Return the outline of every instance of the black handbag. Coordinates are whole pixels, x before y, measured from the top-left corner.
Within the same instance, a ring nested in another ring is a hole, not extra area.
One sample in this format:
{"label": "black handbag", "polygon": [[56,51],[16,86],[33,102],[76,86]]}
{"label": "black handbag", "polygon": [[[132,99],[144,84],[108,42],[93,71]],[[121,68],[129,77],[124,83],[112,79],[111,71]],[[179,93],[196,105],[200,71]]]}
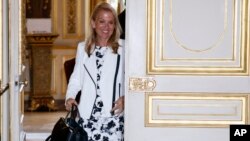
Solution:
{"label": "black handbag", "polygon": [[65,118],[61,117],[56,123],[52,131],[51,135],[47,137],[45,141],[88,141],[88,136],[86,132],[83,128],[82,126],[83,120],[80,116],[77,106],[73,105],[71,111],[67,113],[66,117]]}

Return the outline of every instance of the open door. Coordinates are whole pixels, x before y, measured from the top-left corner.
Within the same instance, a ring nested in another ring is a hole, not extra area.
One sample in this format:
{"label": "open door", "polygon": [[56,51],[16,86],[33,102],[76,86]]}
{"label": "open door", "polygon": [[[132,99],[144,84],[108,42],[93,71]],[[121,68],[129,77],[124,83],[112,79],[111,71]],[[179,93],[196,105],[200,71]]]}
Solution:
{"label": "open door", "polygon": [[136,0],[126,0],[127,11],[126,20],[126,85],[125,114],[125,141],[132,141],[229,141],[229,124],[249,124],[249,94],[250,90],[249,63],[249,22],[249,0]]}
{"label": "open door", "polygon": [[13,0],[1,0],[0,3],[1,12],[0,16],[1,24],[0,30],[1,36],[0,41],[1,45],[0,50],[0,69],[1,91],[1,141],[25,141],[25,134],[22,128],[22,122],[24,112],[23,103],[23,87],[28,83],[22,80],[22,75],[25,68],[22,64],[23,52],[23,35],[22,33],[24,28],[23,27],[22,15],[23,9],[23,0],[19,1]]}

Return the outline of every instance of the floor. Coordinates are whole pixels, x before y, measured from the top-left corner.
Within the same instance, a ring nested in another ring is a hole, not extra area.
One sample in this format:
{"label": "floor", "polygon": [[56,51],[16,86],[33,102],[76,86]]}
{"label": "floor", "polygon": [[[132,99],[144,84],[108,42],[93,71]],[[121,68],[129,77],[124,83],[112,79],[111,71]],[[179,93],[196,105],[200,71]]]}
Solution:
{"label": "floor", "polygon": [[45,141],[45,140],[50,134],[52,130],[54,125],[60,117],[65,117],[66,115],[66,111],[60,111],[56,112],[25,112],[24,117],[23,127],[24,131],[26,134],[26,141]]}

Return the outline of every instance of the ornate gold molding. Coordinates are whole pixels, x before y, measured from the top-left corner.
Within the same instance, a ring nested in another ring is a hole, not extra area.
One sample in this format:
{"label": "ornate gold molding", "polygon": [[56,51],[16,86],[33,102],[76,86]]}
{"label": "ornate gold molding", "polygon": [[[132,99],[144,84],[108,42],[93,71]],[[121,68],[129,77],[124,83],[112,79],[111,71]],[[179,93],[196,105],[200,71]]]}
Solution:
{"label": "ornate gold molding", "polygon": [[55,39],[60,35],[56,34],[53,34],[47,33],[49,34],[29,34],[25,37],[27,37],[27,41],[31,44],[35,44],[48,43],[46,44],[50,43],[49,44],[53,43]]}
{"label": "ornate gold molding", "polygon": [[63,0],[63,38],[75,38],[79,39],[84,37],[83,28],[84,26],[82,21],[83,21],[84,14],[82,14],[83,12],[82,8],[83,6],[82,1],[74,0]]}
{"label": "ornate gold molding", "polygon": [[178,127],[176,126],[185,127],[227,127],[231,124],[249,124],[249,94],[239,93],[183,93],[175,92],[177,93],[161,92],[146,92],[145,109],[145,125],[151,127]]}
{"label": "ornate gold molding", "polygon": [[[175,74],[184,75],[249,75],[249,60],[250,40],[249,35],[250,31],[249,28],[250,24],[249,19],[249,13],[250,9],[249,4],[249,0],[238,1],[234,0],[229,2],[228,0],[220,1],[225,10],[220,14],[224,15],[216,19],[222,19],[220,24],[221,28],[218,32],[218,40],[214,41],[204,49],[188,48],[180,48],[180,40],[174,40],[173,33],[165,33],[172,30],[173,22],[171,19],[171,11],[165,9],[170,9],[172,0],[163,1],[165,0],[154,1],[148,0],[147,5],[147,74],[164,74],[177,75]],[[222,52],[227,52],[227,55],[220,53]],[[191,43],[196,43],[195,40]],[[229,30],[226,33],[225,30]],[[180,5],[175,5],[176,7]],[[168,6],[170,7],[163,7]]]}

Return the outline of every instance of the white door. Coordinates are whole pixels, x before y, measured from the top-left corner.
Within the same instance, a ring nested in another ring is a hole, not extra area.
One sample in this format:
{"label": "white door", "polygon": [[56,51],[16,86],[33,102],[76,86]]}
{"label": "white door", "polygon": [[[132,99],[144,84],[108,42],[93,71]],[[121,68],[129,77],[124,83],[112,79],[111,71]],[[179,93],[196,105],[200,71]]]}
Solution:
{"label": "white door", "polygon": [[229,141],[229,124],[249,124],[249,93],[250,89],[249,68],[249,48],[250,44],[249,29],[249,0],[135,0],[126,0],[126,6],[127,10],[126,21],[126,87],[125,110],[125,141]]}
{"label": "white door", "polygon": [[[3,85],[1,86],[2,90],[1,103],[1,141],[25,141],[25,134],[22,129],[23,107],[23,89],[24,83],[22,79],[22,74],[25,69],[22,65],[22,51],[23,31],[21,19],[23,8],[20,1],[12,0],[0,0],[1,16],[1,48],[1,56],[0,54],[1,60],[1,80]],[[6,86],[9,88],[3,91]]]}

